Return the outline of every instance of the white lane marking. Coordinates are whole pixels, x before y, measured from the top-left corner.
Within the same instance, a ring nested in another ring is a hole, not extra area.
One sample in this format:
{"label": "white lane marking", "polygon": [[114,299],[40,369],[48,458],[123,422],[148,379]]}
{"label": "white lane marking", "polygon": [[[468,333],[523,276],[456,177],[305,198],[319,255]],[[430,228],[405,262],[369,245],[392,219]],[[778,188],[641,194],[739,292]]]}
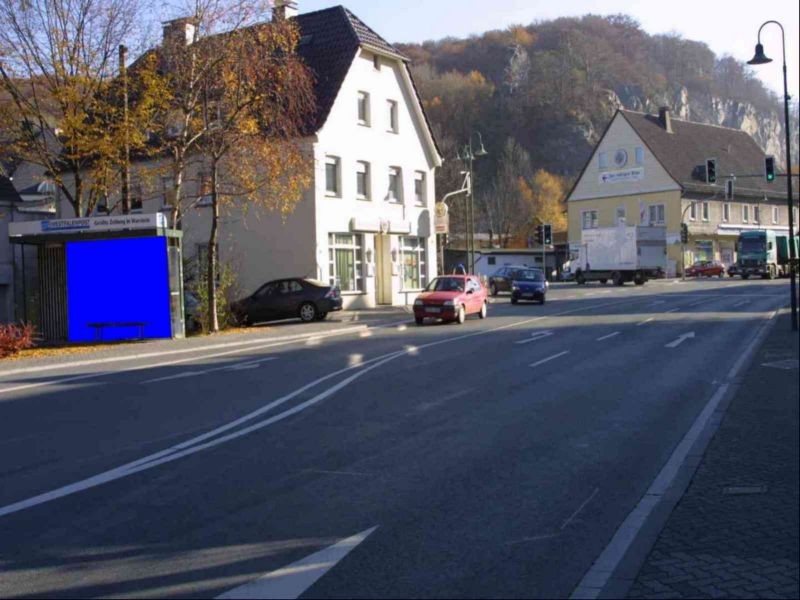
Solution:
{"label": "white lane marking", "polygon": [[574,521],[577,517],[594,498],[599,492],[599,488],[595,488],[595,489],[592,493],[580,506],[569,518],[564,521],[560,527],[560,530],[563,530]]}
{"label": "white lane marking", "polygon": [[[127,361],[136,361],[154,358],[238,347],[255,346],[279,342],[302,341],[309,337],[319,336],[330,337],[368,331],[368,326],[362,325],[324,332],[308,333],[265,339],[251,340],[216,344],[178,350],[172,350],[100,359],[95,359],[50,365],[41,365],[16,369],[4,370],[0,371],[0,378],[18,374],[31,373],[40,373],[44,371],[62,369],[68,369]],[[380,327],[375,324],[374,328]]]}
{"label": "white lane marking", "polygon": [[404,350],[407,354],[411,356],[415,356],[419,355],[419,348],[415,346],[411,345],[406,345],[405,347],[404,345]]}
{"label": "white lane marking", "polygon": [[764,363],[760,366],[783,370],[796,370],[800,368],[800,363],[795,359],[785,359],[785,360],[773,362]]}
{"label": "white lane marking", "polygon": [[[348,367],[325,375],[260,408],[218,428],[153,454],[85,479],[0,508],[0,517],[11,514],[114,481],[179,459],[233,440],[281,421],[316,404],[345,387],[368,372],[406,354],[403,350],[372,358],[357,367]],[[356,369],[361,369],[355,375],[351,376],[307,401],[292,408],[248,427],[206,443],[201,443],[258,417],[304,393],[323,382]],[[606,307],[630,304],[634,301],[629,299],[573,309],[512,323],[494,328],[451,337],[424,345],[418,349],[424,349],[510,329],[557,316],[579,313]]]}
{"label": "white lane marking", "polygon": [[621,332],[616,332],[612,333],[597,339],[596,341],[604,341],[615,337],[621,334]]}
{"label": "white lane marking", "polygon": [[216,372],[230,370],[245,370],[259,367],[263,363],[277,360],[277,357],[269,357],[267,358],[249,361],[198,371],[190,371],[170,376],[143,381],[142,384],[147,384],[156,383],[179,379],[194,377]]}
{"label": "white lane marking", "polygon": [[355,353],[348,356],[348,367],[355,367],[363,364],[364,360],[364,355],[359,353]]}
{"label": "white lane marking", "polygon": [[569,351],[565,351],[560,353],[539,361],[530,365],[531,369],[536,367],[547,363],[557,359],[569,353]]}
{"label": "white lane marking", "polygon": [[690,339],[695,339],[695,332],[691,332],[681,336],[674,341],[670,343],[665,345],[665,347],[673,349],[678,347],[686,341]]}
{"label": "white lane marking", "polygon": [[733,305],[733,308],[739,307],[744,305],[749,304],[750,301],[746,300],[742,301],[741,301]]}
{"label": "white lane marking", "polygon": [[[726,382],[718,388],[661,470],[645,494],[619,527],[611,540],[586,573],[571,595],[571,599],[594,599],[598,598],[614,574],[652,512],[672,485],[693,446],[705,429],[731,384]],[[733,379],[745,363],[755,352],[761,341],[775,322],[776,311],[769,316],[766,322],[753,337],[729,373],[728,378]],[[705,449],[698,449],[701,454]]]}
{"label": "white lane marking", "polygon": [[217,598],[226,600],[273,599],[295,599],[300,596],[333,568],[353,550],[367,539],[377,528],[376,526],[339,542],[285,567],[269,573],[256,580],[222,594]]}
{"label": "white lane marking", "polygon": [[534,342],[554,335],[554,332],[550,331],[545,331],[541,332],[536,332],[532,333],[530,338],[516,342],[514,343],[518,345],[522,345]]}
{"label": "white lane marking", "polygon": [[650,317],[644,321],[637,324],[637,326],[643,326],[655,320],[655,317]]}
{"label": "white lane marking", "polygon": [[665,314],[670,314],[675,313],[681,310],[679,308],[675,308],[667,311],[665,311]]}

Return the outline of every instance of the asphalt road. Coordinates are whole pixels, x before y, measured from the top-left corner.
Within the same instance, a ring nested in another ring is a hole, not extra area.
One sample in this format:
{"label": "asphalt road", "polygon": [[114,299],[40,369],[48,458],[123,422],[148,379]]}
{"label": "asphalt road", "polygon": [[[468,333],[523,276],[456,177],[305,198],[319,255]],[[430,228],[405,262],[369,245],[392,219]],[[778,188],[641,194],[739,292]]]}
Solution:
{"label": "asphalt road", "polygon": [[[642,288],[591,285],[552,289],[546,306],[493,303],[488,320],[469,319],[465,325],[398,326],[396,317],[369,329],[331,335],[333,324],[314,337],[195,351],[175,357],[124,358],[115,362],[0,376],[0,597],[216,597],[273,573],[267,583],[317,571],[320,576],[303,597],[568,597],[646,490],[762,323],[788,300],[787,282],[715,281],[681,283],[653,282]],[[291,569],[278,570],[364,531],[345,557],[317,557]]]}

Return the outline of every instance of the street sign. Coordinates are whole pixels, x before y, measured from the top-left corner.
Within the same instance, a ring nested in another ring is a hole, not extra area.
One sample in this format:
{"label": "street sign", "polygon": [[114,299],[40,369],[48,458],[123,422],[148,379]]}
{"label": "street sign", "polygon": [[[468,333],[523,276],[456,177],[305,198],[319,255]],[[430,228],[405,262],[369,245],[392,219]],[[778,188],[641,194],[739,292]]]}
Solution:
{"label": "street sign", "polygon": [[449,210],[447,205],[443,202],[438,202],[435,207],[435,234],[449,234]]}

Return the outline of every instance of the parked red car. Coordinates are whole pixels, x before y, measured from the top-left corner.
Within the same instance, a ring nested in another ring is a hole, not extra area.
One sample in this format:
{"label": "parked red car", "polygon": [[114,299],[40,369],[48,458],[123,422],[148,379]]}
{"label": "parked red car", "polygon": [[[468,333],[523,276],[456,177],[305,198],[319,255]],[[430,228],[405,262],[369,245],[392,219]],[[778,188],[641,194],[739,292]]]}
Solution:
{"label": "parked red car", "polygon": [[690,277],[724,277],[725,273],[725,267],[718,261],[698,261],[686,269],[686,275]]}
{"label": "parked red car", "polygon": [[470,275],[450,275],[435,278],[416,299],[414,305],[415,322],[421,326],[426,318],[463,323],[468,315],[477,314],[481,319],[486,318],[488,306],[488,294],[478,277]]}

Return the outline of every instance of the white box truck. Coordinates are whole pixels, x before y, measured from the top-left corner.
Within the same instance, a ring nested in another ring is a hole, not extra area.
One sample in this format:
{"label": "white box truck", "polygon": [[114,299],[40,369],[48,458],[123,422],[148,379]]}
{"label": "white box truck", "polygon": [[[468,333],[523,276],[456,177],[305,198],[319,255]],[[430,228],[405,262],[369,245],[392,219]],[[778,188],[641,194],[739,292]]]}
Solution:
{"label": "white box truck", "polygon": [[666,269],[666,229],[662,227],[620,225],[616,227],[589,229],[583,231],[579,255],[572,265],[576,283],[582,285],[589,281],[598,281],[603,284],[610,281],[619,286],[631,281],[638,285],[644,285],[648,279],[662,277]]}

